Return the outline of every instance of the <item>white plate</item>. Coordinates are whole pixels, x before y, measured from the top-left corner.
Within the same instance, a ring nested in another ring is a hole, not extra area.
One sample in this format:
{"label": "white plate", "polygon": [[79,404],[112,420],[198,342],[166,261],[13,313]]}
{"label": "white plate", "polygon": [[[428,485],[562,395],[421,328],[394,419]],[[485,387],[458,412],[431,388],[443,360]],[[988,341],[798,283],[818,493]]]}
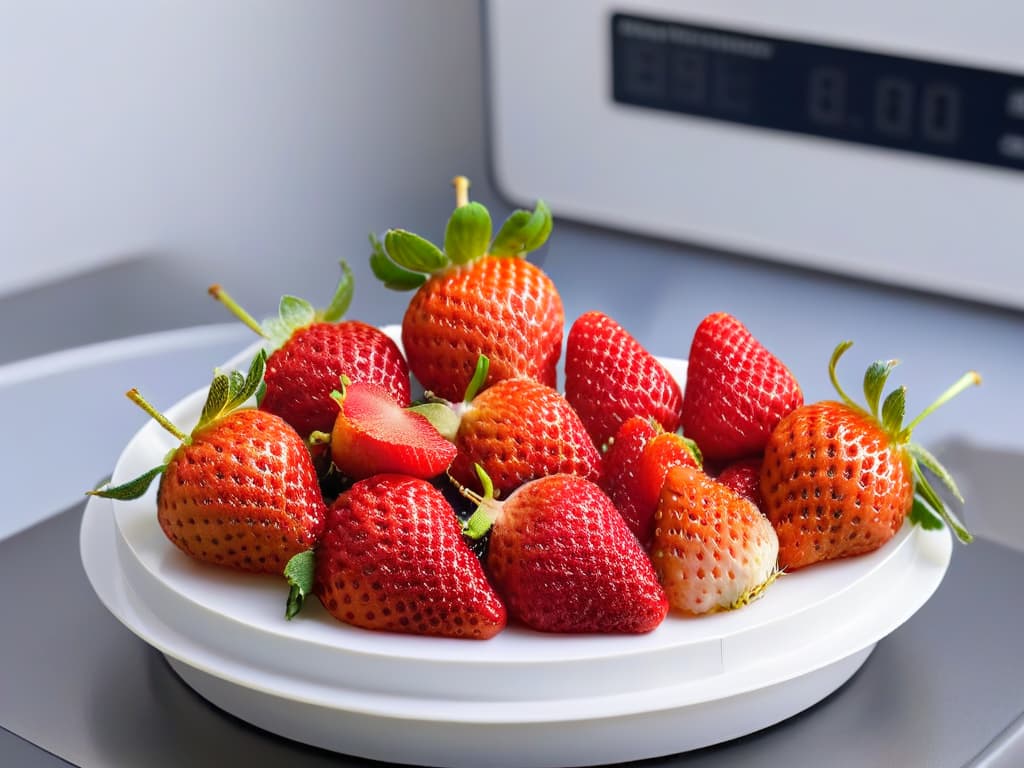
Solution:
{"label": "white plate", "polygon": [[[286,587],[280,578],[237,574],[192,561],[167,542],[155,519],[155,489],[132,503],[90,499],[82,526],[81,549],[86,572],[102,601],[128,628],[166,655],[183,679],[211,702],[258,726],[296,740],[361,757],[423,765],[466,766],[506,765],[537,766],[593,765],[672,754],[728,740],[779,722],[824,698],[858,669],[878,641],[908,619],[936,590],[949,563],[953,543],[947,531],[929,532],[908,525],[882,549],[868,556],[820,565],[780,578],[761,600],[738,611],[692,619],[670,616],[655,632],[640,636],[554,636],[511,626],[490,641],[476,642],[369,632],[338,623],[312,599],[300,617],[288,623],[283,616]],[[118,462],[113,481],[123,482],[158,464],[175,441],[154,422],[134,436]],[[167,412],[174,423],[187,427],[197,419],[206,389],[195,393]]]}

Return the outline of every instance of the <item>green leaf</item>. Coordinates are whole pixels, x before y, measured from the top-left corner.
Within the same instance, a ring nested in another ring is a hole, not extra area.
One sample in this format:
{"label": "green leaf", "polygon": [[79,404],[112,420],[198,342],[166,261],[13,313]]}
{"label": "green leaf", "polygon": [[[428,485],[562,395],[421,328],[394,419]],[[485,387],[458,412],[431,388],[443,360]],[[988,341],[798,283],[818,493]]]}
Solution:
{"label": "green leaf", "polygon": [[889,393],[882,405],[882,425],[890,435],[896,435],[901,431],[903,419],[905,415],[906,397],[906,388],[902,386]]}
{"label": "green leaf", "polygon": [[933,510],[937,512],[962,543],[969,543],[974,538],[955,514],[950,511],[928,481],[919,464],[915,460],[912,464],[912,469],[915,476],[915,491]]}
{"label": "green leaf", "polygon": [[553,220],[549,209],[543,201],[538,201],[535,209],[532,213],[521,209],[514,211],[502,225],[490,248],[490,254],[498,256],[518,256],[540,247],[547,239],[553,227]]}
{"label": "green leaf", "polygon": [[913,458],[922,466],[934,474],[961,504],[965,501],[957,485],[948,470],[941,464],[937,458],[921,445],[914,443],[908,445],[907,449]]}
{"label": "green leaf", "polygon": [[371,234],[370,239],[372,250],[370,258],[371,269],[376,278],[382,282],[386,288],[398,291],[414,290],[423,284],[427,279],[426,275],[404,269],[393,262],[386,253],[380,241],[375,235]]}
{"label": "green leaf", "polygon": [[229,403],[234,402],[235,398],[241,393],[245,385],[245,377],[241,372],[232,370],[229,375],[228,399]]}
{"label": "green leaf", "polygon": [[449,266],[449,261],[442,251],[435,245],[419,235],[403,230],[389,230],[385,233],[384,242],[384,248],[387,253],[396,264],[407,269],[422,272],[431,273]]}
{"label": "green leaf", "polygon": [[342,275],[336,288],[335,293],[329,305],[321,312],[317,313],[318,319],[329,323],[334,323],[340,321],[349,309],[354,293],[354,276],[351,269],[345,260],[341,260],[340,264]]}
{"label": "green leaf", "polygon": [[484,255],[490,242],[492,233],[492,222],[488,209],[479,203],[474,202],[455,208],[449,220],[445,231],[444,251],[453,264],[466,264]]}
{"label": "green leaf", "polygon": [[221,414],[229,400],[230,378],[225,374],[217,374],[209,387],[207,398],[203,407],[199,421],[197,425],[197,429],[209,424]]}
{"label": "green leaf", "polygon": [[267,358],[267,352],[263,349],[259,349],[250,364],[246,377],[244,385],[237,395],[239,405],[243,403],[255,394],[257,397],[257,402],[262,399],[261,390],[265,389],[264,377]]}
{"label": "green leaf", "polygon": [[301,609],[305,599],[314,590],[315,576],[315,554],[313,550],[308,550],[294,555],[287,563],[283,573],[290,587],[285,613],[286,619],[290,620],[296,616]]}
{"label": "green leaf", "polygon": [[266,394],[267,387],[265,381],[261,380],[259,383],[255,394],[257,407],[261,404]]}
{"label": "green leaf", "polygon": [[919,495],[915,495],[909,517],[912,522],[927,530],[937,530],[943,528],[944,524],[939,514]]}
{"label": "green leaf", "polygon": [[867,403],[873,416],[878,417],[878,406],[887,380],[894,367],[899,363],[895,360],[877,361],[869,366],[865,374],[863,387]]}
{"label": "green leaf", "polygon": [[288,295],[281,297],[279,308],[279,317],[283,325],[289,329],[289,335],[293,332],[312,324],[316,318],[316,312],[313,306],[306,300]]}
{"label": "green leaf", "polygon": [[162,474],[166,468],[166,463],[152,469],[140,476],[123,484],[112,487],[103,487],[87,492],[88,495],[120,500],[130,500],[139,498],[146,493],[154,478]]}
{"label": "green leaf", "polygon": [[461,417],[448,405],[441,403],[430,402],[413,406],[408,409],[425,417],[445,439],[454,442],[461,422]]}

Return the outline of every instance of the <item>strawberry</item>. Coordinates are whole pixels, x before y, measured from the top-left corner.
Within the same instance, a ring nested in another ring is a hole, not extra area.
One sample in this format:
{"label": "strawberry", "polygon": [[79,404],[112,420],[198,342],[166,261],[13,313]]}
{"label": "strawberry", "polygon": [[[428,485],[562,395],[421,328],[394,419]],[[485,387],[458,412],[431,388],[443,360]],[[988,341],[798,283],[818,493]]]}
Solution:
{"label": "strawberry", "polygon": [[290,557],[314,545],[322,529],[326,513],[308,449],[294,429],[278,416],[252,408],[240,408],[256,391],[262,381],[265,359],[261,351],[253,361],[246,378],[237,372],[215,377],[199,422],[190,434],[183,433],[132,389],[127,395],[181,441],[162,465],[123,485],[98,489],[91,494],[117,499],[140,498],[157,475],[161,475],[157,499],[157,516],[161,528],[172,543],[192,558],[243,571],[281,574]]}
{"label": "strawberry", "polygon": [[292,586],[287,614],[290,619],[297,612],[305,595],[312,589],[330,614],[343,622],[368,629],[458,638],[487,639],[498,633],[506,624],[506,609],[487,580],[480,562],[464,541],[457,516],[440,491],[424,480],[393,474],[381,474],[358,482],[337,498],[329,510],[325,531],[314,552],[301,554],[290,564],[287,575]]}
{"label": "strawberry", "polygon": [[624,421],[633,416],[653,418],[665,431],[672,432],[679,428],[683,398],[678,383],[657,359],[613,319],[598,311],[590,311],[577,318],[567,335],[565,369],[565,396],[579,415],[596,445],[603,447]]}
{"label": "strawberry", "polygon": [[409,405],[411,389],[407,364],[396,343],[379,329],[355,320],[341,321],[352,298],[353,282],[351,269],[342,261],[343,275],[331,304],[324,310],[317,311],[306,301],[290,296],[281,298],[278,316],[260,324],[247,313],[218,285],[211,286],[209,292],[249,327],[268,340],[272,353],[268,358],[265,379],[266,391],[259,404],[260,409],[282,416],[305,439],[315,432],[331,432],[337,413],[337,405],[329,398],[343,374],[354,382],[368,382],[380,385],[402,406]]}
{"label": "strawberry", "polygon": [[603,472],[600,483],[642,545],[648,548],[653,532],[653,520],[665,476],[672,466],[699,467],[699,459],[691,442],[676,433],[663,432],[657,424],[640,417],[631,417],[620,427],[603,458]]}
{"label": "strawberry", "polygon": [[397,290],[417,289],[402,320],[402,341],[411,371],[426,390],[449,401],[460,399],[472,378],[479,354],[487,355],[492,364],[484,387],[510,377],[530,377],[554,388],[556,381],[556,366],[560,357],[564,319],[563,304],[551,280],[537,267],[524,260],[525,253],[540,247],[546,241],[552,226],[550,210],[540,201],[533,213],[519,210],[511,214],[492,241],[490,214],[483,205],[468,202],[468,179],[456,178],[457,206],[447,225],[443,251],[425,239],[404,230],[388,230],[382,243],[372,238],[371,268],[386,286]]}
{"label": "strawberry", "polygon": [[576,475],[560,474],[540,478],[519,488],[502,503],[495,500],[485,472],[480,476],[486,492],[466,526],[467,536],[478,537],[491,528],[486,566],[512,617],[534,629],[546,632],[587,633],[644,633],[655,629],[665,618],[669,606],[649,560],[605,493],[595,484]]}
{"label": "strawberry", "polygon": [[578,416],[559,392],[534,380],[523,378],[506,379],[475,395],[475,385],[486,378],[487,359],[483,357],[465,401],[455,408],[458,424],[452,436],[458,451],[449,471],[460,484],[479,488],[473,465],[479,464],[492,478],[496,492],[505,495],[531,480],[555,473],[571,473],[596,481],[601,474],[601,458]]}
{"label": "strawberry", "polygon": [[948,509],[931,485],[923,470],[927,469],[941,480],[955,497],[963,501],[950,473],[924,448],[909,441],[913,430],[927,415],[966,388],[980,382],[977,372],[968,372],[917,417],[904,426],[905,388],[894,389],[878,407],[889,375],[896,360],[873,362],[863,380],[867,409],[855,403],[840,387],[836,373],[836,363],[853,342],[842,342],[835,350],[829,363],[829,375],[841,401],[826,401],[799,407],[780,422],[766,446],[760,481],[765,513],[777,530],[780,542],[780,566],[790,571],[816,562],[870,552],[880,547],[899,530],[908,514],[925,528],[941,527],[943,521],[966,543],[971,535]]}
{"label": "strawberry", "polygon": [[716,478],[718,482],[730,488],[740,495],[754,503],[760,509],[763,505],[763,500],[760,490],[760,474],[763,461],[759,458],[740,459],[724,467]]}
{"label": "strawberry", "polygon": [[759,597],[776,576],[776,562],[779,544],[773,527],[751,502],[693,467],[674,467],[668,471],[656,513],[656,529],[651,554],[652,561],[673,609],[686,614],[698,614],[739,607]]}
{"label": "strawberry", "polygon": [[655,514],[663,485],[668,472],[672,467],[681,466],[700,468],[700,453],[690,440],[675,433],[666,432],[657,435],[649,441],[644,450],[638,468],[637,476],[636,519],[627,519],[641,543],[649,548],[653,534]]}
{"label": "strawberry", "polygon": [[608,496],[634,533],[638,533],[638,521],[643,516],[638,503],[639,491],[639,465],[646,446],[659,432],[656,425],[649,419],[639,416],[626,419],[618,429],[602,457],[602,470],[598,483]]}
{"label": "strawberry", "polygon": [[725,463],[740,458],[761,454],[772,430],[785,415],[803,403],[802,391],[790,371],[754,337],[742,323],[726,312],[706,316],[695,331],[689,355],[682,416],[684,434],[696,441],[707,461]]}
{"label": "strawberry", "polygon": [[402,408],[380,385],[365,383],[348,383],[344,378],[341,392],[334,393],[338,404],[338,412],[330,440],[332,459],[338,470],[354,480],[382,473],[397,473],[427,479],[443,473],[457,454],[455,445],[443,437],[424,415]]}

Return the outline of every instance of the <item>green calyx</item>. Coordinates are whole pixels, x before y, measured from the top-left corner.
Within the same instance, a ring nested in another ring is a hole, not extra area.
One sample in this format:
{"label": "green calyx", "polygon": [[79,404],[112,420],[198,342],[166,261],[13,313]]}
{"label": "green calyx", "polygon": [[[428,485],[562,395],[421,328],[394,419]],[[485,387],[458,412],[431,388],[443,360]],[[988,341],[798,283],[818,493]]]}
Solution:
{"label": "green calyx", "polygon": [[313,592],[315,581],[315,553],[312,549],[295,554],[286,564],[283,574],[289,586],[289,593],[286,603],[285,618],[290,621],[301,611],[306,597]]}
{"label": "green calyx", "polygon": [[260,323],[240,305],[220,285],[213,285],[208,290],[209,294],[226,306],[235,316],[256,333],[268,340],[271,349],[276,350],[285,344],[295,332],[316,322],[337,323],[344,317],[351,303],[354,291],[354,276],[347,262],[343,260],[340,263],[342,274],[331,301],[325,308],[317,309],[309,302],[304,299],[288,295],[283,296],[280,301],[277,316],[269,318]]}
{"label": "green calyx", "polygon": [[875,419],[887,434],[894,445],[905,449],[910,459],[914,488],[914,500],[910,515],[911,521],[927,529],[939,528],[945,523],[966,544],[973,538],[962,523],[946,505],[931,483],[930,476],[938,478],[956,500],[963,504],[963,498],[949,471],[925,447],[909,441],[915,427],[935,410],[968,388],[982,383],[978,372],[968,371],[917,416],[904,425],[906,406],[906,387],[900,386],[882,397],[890,374],[897,364],[897,360],[876,361],[870,365],[865,373],[863,384],[866,408],[853,401],[840,386],[836,372],[837,362],[852,345],[853,341],[843,341],[835,349],[829,362],[829,378],[844,404]]}
{"label": "green calyx", "polygon": [[503,257],[523,257],[529,252],[540,248],[549,237],[553,224],[550,210],[543,201],[537,201],[534,211],[516,210],[506,220],[492,240],[492,219],[486,207],[468,199],[469,180],[460,175],[453,180],[456,192],[456,206],[447,223],[442,249],[419,235],[400,229],[387,230],[382,241],[374,235],[370,236],[371,249],[370,264],[374,274],[386,287],[396,290],[413,290],[423,284],[429,276],[459,266],[473,263],[487,254]]}
{"label": "green calyx", "polygon": [[[253,397],[259,400],[264,388],[264,376],[267,353],[261,349],[252,360],[246,376],[235,370],[227,374],[218,372],[211,383],[199,420],[191,433],[186,434],[151,404],[134,387],[125,395],[155,420],[183,445],[190,445],[196,432],[244,405]],[[162,464],[123,484],[116,486],[104,485],[86,493],[90,495],[121,500],[129,500],[138,498],[145,494],[154,479],[162,474],[178,449],[177,447],[170,451]]]}
{"label": "green calyx", "polygon": [[496,500],[493,482],[484,469],[478,464],[474,464],[474,469],[484,491],[482,496],[460,484],[449,474],[449,479],[463,496],[478,504],[477,508],[469,518],[464,522],[462,530],[463,535],[474,541],[481,539],[490,531],[501,509],[501,504]]}

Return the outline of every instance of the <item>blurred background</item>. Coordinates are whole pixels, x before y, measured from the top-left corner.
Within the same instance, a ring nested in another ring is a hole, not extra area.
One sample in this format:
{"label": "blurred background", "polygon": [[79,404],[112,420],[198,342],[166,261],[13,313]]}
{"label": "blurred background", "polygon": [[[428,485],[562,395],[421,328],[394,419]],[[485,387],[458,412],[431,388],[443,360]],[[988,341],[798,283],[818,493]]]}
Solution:
{"label": "blurred background", "polygon": [[[121,446],[144,419],[121,395],[135,385],[164,407],[206,382],[213,366],[253,339],[205,291],[218,281],[258,318],[272,313],[284,292],[327,303],[345,258],[356,270],[356,296],[348,316],[380,324],[399,321],[408,297],[379,288],[369,271],[367,235],[395,225],[439,240],[453,203],[450,180],[457,172],[472,178],[471,196],[491,207],[496,219],[539,196],[550,200],[557,222],[549,243],[536,257],[560,287],[569,321],[591,307],[607,311],[658,355],[686,357],[693,328],[709,311],[730,310],[796,372],[810,400],[830,395],[825,361],[839,339],[857,341],[844,363],[849,389],[857,389],[863,366],[872,359],[897,357],[904,361],[895,378],[909,386],[909,411],[919,410],[967,368],[980,369],[986,383],[931,418],[920,429],[921,440],[1020,454],[1024,424],[1015,392],[1024,372],[1024,315],[1013,306],[943,289],[920,291],[911,278],[873,280],[870,270],[829,270],[826,253],[815,268],[703,239],[668,237],[663,229],[588,210],[572,193],[623,167],[632,135],[606,148],[609,167],[570,168],[547,188],[508,167],[506,158],[571,146],[601,129],[566,112],[552,114],[561,71],[544,61],[550,89],[525,90],[513,120],[499,90],[515,80],[507,58],[527,60],[507,39],[530,49],[518,26],[507,33],[505,68],[494,67],[493,7],[471,0],[340,2],[332,0],[222,0],[218,2],[42,0],[0,3],[0,317],[0,408],[9,439],[2,448],[5,477],[46,477],[15,503],[5,523],[10,530],[71,503],[111,469]],[[749,219],[751,207],[723,190],[709,189],[702,205],[720,221]],[[968,277],[994,243],[1005,250],[1006,233],[980,230],[962,273]],[[662,192],[630,187],[633,206],[673,206]],[[759,182],[781,201],[798,189],[784,173]],[[678,179],[680,217],[705,182]],[[1024,202],[1021,173],[983,169],[1010,189]],[[594,83],[610,96],[608,61],[593,61]],[[550,13],[553,24],[586,7],[568,3]],[[535,50],[555,62],[562,54],[543,36]],[[588,52],[562,35],[567,63]],[[664,131],[683,124],[680,114],[655,117]],[[639,2],[634,9],[665,17],[664,4]],[[913,266],[927,273],[927,253],[916,253]],[[542,125],[545,141],[518,125]],[[729,156],[720,157],[723,173],[736,172]],[[747,3],[726,4],[750,15]],[[731,129],[711,120],[711,132]],[[668,160],[683,148],[666,146]]]}

